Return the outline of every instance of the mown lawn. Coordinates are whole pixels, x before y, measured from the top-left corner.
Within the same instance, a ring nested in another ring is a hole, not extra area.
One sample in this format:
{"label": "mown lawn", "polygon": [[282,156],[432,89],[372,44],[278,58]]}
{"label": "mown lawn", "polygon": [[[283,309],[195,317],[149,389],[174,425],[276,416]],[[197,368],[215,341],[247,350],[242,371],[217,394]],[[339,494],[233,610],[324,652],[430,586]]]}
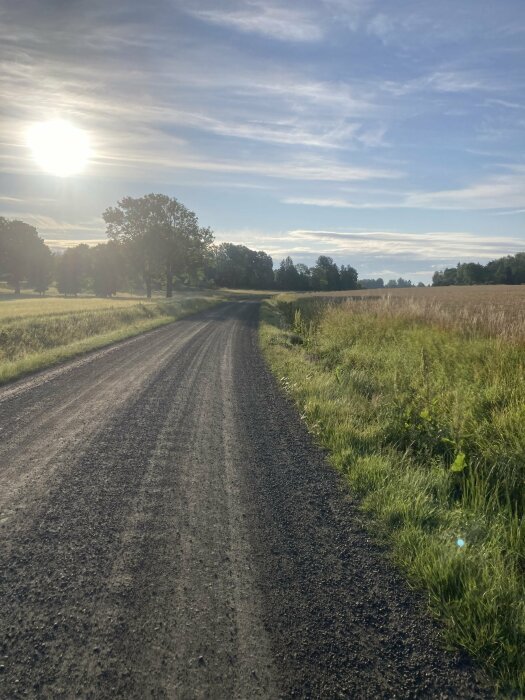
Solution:
{"label": "mown lawn", "polygon": [[440,308],[435,299],[429,309],[415,300],[388,299],[334,302],[282,296],[264,304],[260,340],[273,371],[296,402],[313,435],[330,453],[332,463],[345,474],[352,492],[358,496],[378,535],[389,541],[393,555],[415,586],[427,589],[432,610],[443,620],[446,641],[465,649],[482,663],[503,693],[525,693],[525,525],[525,342],[520,321],[512,332],[505,319],[506,334],[498,333],[497,305],[482,312],[488,323],[481,328],[478,316],[469,321],[461,308]]}

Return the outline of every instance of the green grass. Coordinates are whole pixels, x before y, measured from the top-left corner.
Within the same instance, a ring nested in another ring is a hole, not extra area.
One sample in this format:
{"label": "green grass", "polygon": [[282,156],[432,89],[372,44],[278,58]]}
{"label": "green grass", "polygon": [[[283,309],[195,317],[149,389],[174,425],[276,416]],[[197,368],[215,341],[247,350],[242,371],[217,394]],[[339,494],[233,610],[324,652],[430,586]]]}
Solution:
{"label": "green grass", "polygon": [[172,322],[185,315],[199,311],[224,300],[226,295],[214,292],[202,292],[193,294],[181,293],[169,301],[138,302],[134,300],[111,299],[105,300],[93,298],[69,299],[54,297],[39,299],[31,298],[5,301],[0,304],[0,384],[89,351]]}
{"label": "green grass", "polygon": [[279,297],[264,304],[261,327],[261,342],[268,361],[285,389],[294,397],[311,432],[330,453],[332,463],[343,472],[378,534],[390,543],[392,554],[414,585],[427,590],[431,607],[444,623],[444,637],[448,644],[462,647],[483,664],[501,693],[525,694],[525,524],[525,347],[523,342],[508,342],[427,322],[411,308],[393,314],[379,304],[359,301],[338,305]]}

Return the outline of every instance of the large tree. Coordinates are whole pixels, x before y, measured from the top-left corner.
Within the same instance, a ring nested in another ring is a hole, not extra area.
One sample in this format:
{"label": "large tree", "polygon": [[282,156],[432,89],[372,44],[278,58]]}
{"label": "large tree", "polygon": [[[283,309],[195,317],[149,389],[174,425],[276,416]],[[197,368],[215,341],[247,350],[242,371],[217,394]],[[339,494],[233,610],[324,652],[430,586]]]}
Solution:
{"label": "large tree", "polygon": [[352,266],[348,265],[346,266],[342,265],[339,272],[340,282],[340,288],[343,290],[352,290],[358,288],[358,274],[356,270]]}
{"label": "large tree", "polygon": [[57,288],[60,293],[66,295],[76,295],[82,292],[90,291],[90,285],[92,270],[92,260],[90,248],[85,244],[80,244],[74,247],[66,249],[59,259],[57,265]]}
{"label": "large tree", "polygon": [[126,197],[118,202],[117,206],[109,208],[102,214],[107,226],[107,234],[110,239],[121,242],[130,253],[131,258],[140,271],[146,288],[147,296],[151,297],[153,281],[157,278],[164,276],[167,296],[172,296],[174,276],[190,278],[194,277],[198,269],[204,266],[208,250],[213,238],[210,228],[200,228],[196,215],[176,199],[162,194],[149,194],[139,198]]}
{"label": "large tree", "polygon": [[312,268],[311,273],[312,287],[315,291],[336,290],[340,289],[340,277],[337,265],[331,257],[322,255],[318,257],[318,258],[314,267]]}
{"label": "large tree", "polygon": [[288,256],[282,260],[279,267],[275,273],[275,279],[278,288],[284,290],[296,290],[300,289],[300,284],[301,280],[300,275],[295,266],[291,257]]}
{"label": "large tree", "polygon": [[125,262],[121,244],[115,241],[110,241],[105,244],[100,244],[90,249],[92,284],[93,291],[97,296],[108,297],[116,294],[121,287],[125,274]]}
{"label": "large tree", "polygon": [[34,281],[39,289],[36,291],[45,291],[47,285],[43,279],[37,279],[37,269],[39,265],[48,266],[50,252],[43,240],[39,236],[37,230],[32,226],[20,220],[10,220],[0,217],[0,273],[6,275],[8,282],[18,296],[21,292],[21,284],[26,281]]}

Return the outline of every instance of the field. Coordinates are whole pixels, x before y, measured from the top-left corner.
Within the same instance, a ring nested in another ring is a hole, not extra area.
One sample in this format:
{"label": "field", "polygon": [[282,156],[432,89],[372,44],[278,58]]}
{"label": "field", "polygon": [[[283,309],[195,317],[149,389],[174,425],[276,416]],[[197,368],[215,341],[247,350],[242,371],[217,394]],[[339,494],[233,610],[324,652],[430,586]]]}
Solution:
{"label": "field", "polygon": [[2,295],[0,303],[0,384],[41,368],[130,336],[138,334],[173,321],[183,316],[200,310],[224,300],[226,296],[222,293],[207,291],[178,293],[169,301],[158,299],[149,301],[132,298],[98,299],[93,297],[73,298],[53,297],[35,298],[18,298]]}
{"label": "field", "polygon": [[525,693],[525,585],[525,488],[525,287],[459,287],[392,290],[370,290],[341,295],[281,295],[264,304],[261,343],[272,368],[286,391],[294,398],[312,434],[329,452],[331,461],[344,475],[379,537],[389,544],[394,558],[416,587],[426,590],[432,610],[442,619],[447,643],[464,648],[484,666],[503,693]]}

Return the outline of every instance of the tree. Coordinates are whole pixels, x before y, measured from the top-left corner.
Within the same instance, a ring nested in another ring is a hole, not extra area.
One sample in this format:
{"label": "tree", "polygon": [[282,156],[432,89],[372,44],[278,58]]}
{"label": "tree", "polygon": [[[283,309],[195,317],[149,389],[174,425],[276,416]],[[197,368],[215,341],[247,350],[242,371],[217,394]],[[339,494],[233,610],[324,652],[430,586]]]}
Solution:
{"label": "tree", "polygon": [[433,286],[458,285],[497,284],[525,284],[525,252],[520,252],[513,256],[507,256],[491,261],[484,266],[479,263],[460,263],[454,268],[447,268],[443,271],[438,271],[434,274],[432,282]]}
{"label": "tree", "polygon": [[163,276],[165,280],[166,296],[172,296],[174,277],[195,277],[199,269],[204,269],[210,246],[213,240],[211,229],[199,227],[197,216],[176,199],[160,194],[149,194],[139,198],[126,197],[117,203],[117,207],[110,207],[102,214],[107,226],[107,234],[110,239],[123,243],[130,252],[130,258],[140,271],[145,285],[148,298],[151,297],[153,281]]}
{"label": "tree", "polygon": [[66,249],[59,259],[57,267],[57,286],[60,293],[66,295],[76,295],[83,291],[89,291],[89,280],[92,270],[90,248],[85,244],[80,244],[74,247]]}
{"label": "tree", "polygon": [[31,257],[28,279],[29,286],[42,296],[48,289],[53,279],[55,260],[51,250],[43,243],[39,246],[34,248]]}
{"label": "tree", "polygon": [[270,255],[263,251],[256,251],[253,263],[253,286],[257,289],[272,289],[274,286],[274,282],[273,261]]}
{"label": "tree", "polygon": [[100,244],[90,249],[92,282],[92,287],[94,292],[97,296],[108,297],[116,294],[122,283],[124,277],[125,263],[122,247],[122,245],[115,241],[110,241],[106,244]]}
{"label": "tree", "polygon": [[311,276],[310,269],[304,264],[300,263],[296,265],[296,269],[299,276],[298,283],[298,289],[301,291],[305,291],[309,289],[311,284]]}
{"label": "tree", "polygon": [[340,289],[340,277],[338,267],[331,257],[322,255],[317,258],[316,265],[311,269],[312,288],[317,291],[332,290],[336,290]]}
{"label": "tree", "polygon": [[275,279],[278,289],[294,291],[292,290],[298,290],[300,285],[300,276],[295,266],[291,257],[289,256],[282,260],[278,269],[275,274]]}
{"label": "tree", "polygon": [[359,281],[359,284],[362,289],[369,289],[384,288],[384,282],[383,278],[378,278],[376,279],[363,279]]}
{"label": "tree", "polygon": [[340,280],[340,288],[343,290],[352,290],[358,288],[358,274],[356,270],[352,267],[350,265],[346,266],[342,265],[339,272]]}
{"label": "tree", "polygon": [[245,246],[231,243],[222,243],[213,249],[214,255],[207,275],[218,285],[233,288],[250,288],[267,289],[273,287],[273,262],[271,257],[263,251],[254,251]]}
{"label": "tree", "polygon": [[415,286],[410,280],[406,280],[401,277],[396,280],[392,279],[386,284],[386,288],[410,288]]}
{"label": "tree", "polygon": [[9,283],[14,290],[15,295],[20,295],[22,282],[27,281],[30,277],[36,281],[38,287],[46,286],[43,291],[48,288],[44,279],[36,280],[35,269],[40,262],[43,266],[51,253],[34,227],[20,220],[10,220],[0,217],[0,272],[6,275]]}
{"label": "tree", "polygon": [[483,265],[476,263],[465,263],[467,264],[458,265],[456,273],[456,283],[459,284],[470,285],[481,284],[485,282],[486,274],[485,268]]}

